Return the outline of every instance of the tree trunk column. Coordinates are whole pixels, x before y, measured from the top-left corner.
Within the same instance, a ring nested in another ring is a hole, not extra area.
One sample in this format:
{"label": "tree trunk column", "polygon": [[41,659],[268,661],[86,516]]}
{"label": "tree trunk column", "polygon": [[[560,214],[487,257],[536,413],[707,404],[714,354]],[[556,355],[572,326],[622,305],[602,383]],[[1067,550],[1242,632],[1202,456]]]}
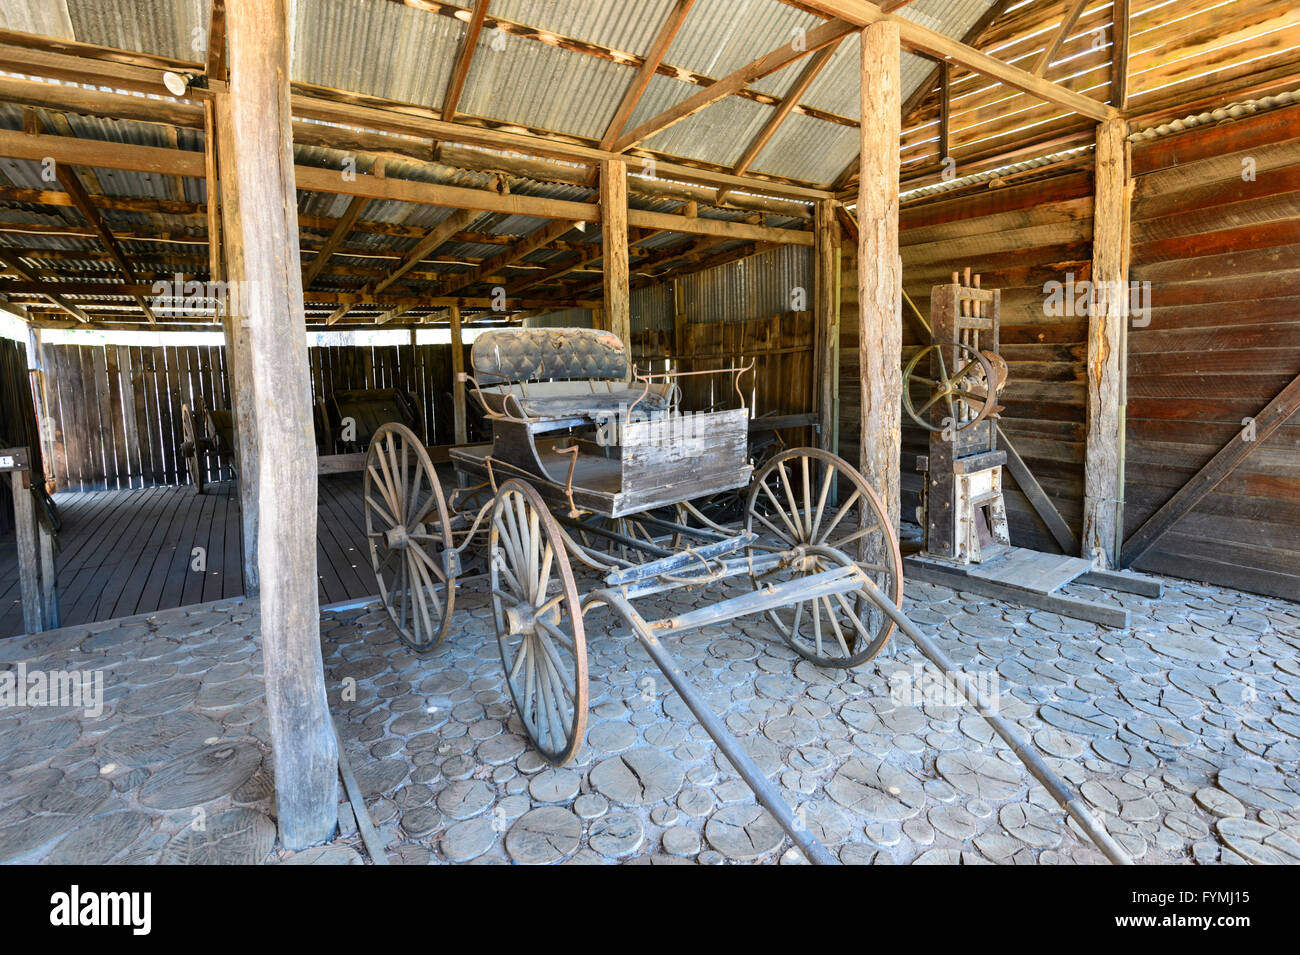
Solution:
{"label": "tree trunk column", "polygon": [[317,476],[310,396],[290,119],[288,26],[285,0],[243,0],[228,7],[235,182],[238,192],[246,286],[241,297],[249,319],[249,353],[259,441],[259,536],[260,608],[267,698],[275,762],[276,792],[281,842],[292,850],[331,839],[337,827],[337,751],[326,698],[320,642],[316,547]]}
{"label": "tree trunk column", "polygon": [[880,496],[897,533],[900,511],[901,401],[901,314],[902,282],[898,238],[899,207],[900,95],[900,46],[898,25],[885,21],[866,26],[861,35],[861,166],[857,213],[860,229],[858,271],[860,319],[861,428],[860,470]]}
{"label": "tree trunk column", "polygon": [[1082,556],[1097,560],[1106,567],[1116,567],[1116,533],[1121,492],[1123,367],[1121,363],[1128,312],[1129,200],[1126,124],[1124,120],[1111,120],[1098,125],[1095,166],[1092,280],[1094,293],[1089,308],[1085,477]]}

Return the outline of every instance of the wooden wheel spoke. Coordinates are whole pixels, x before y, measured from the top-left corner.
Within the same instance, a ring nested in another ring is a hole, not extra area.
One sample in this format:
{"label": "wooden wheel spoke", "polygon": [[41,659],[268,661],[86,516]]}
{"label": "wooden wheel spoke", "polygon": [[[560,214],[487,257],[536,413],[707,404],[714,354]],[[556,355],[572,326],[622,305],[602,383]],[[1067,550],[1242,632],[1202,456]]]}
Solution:
{"label": "wooden wheel spoke", "polygon": [[879,524],[874,524],[870,527],[860,528],[852,533],[845,536],[827,545],[833,548],[843,550],[846,545],[865,537],[880,530]]}
{"label": "wooden wheel spoke", "polygon": [[[848,646],[841,628],[828,598],[824,596],[820,599],[825,602],[829,618],[838,643],[842,651],[845,658],[851,657],[852,653]],[[850,617],[854,617],[850,611]]]}
{"label": "wooden wheel spoke", "polygon": [[421,547],[417,545],[408,546],[408,550],[412,551],[420,561],[421,565],[428,568],[440,582],[446,583],[447,577],[445,572],[438,562]]}
{"label": "wooden wheel spoke", "polygon": [[801,541],[805,539],[800,531],[802,523],[798,505],[788,477],[784,461],[780,461],[778,469],[789,506],[789,515],[792,520],[792,531],[796,534],[796,538]]}
{"label": "wooden wheel spoke", "polygon": [[781,530],[763,515],[755,511],[752,515],[765,525],[784,542],[794,547],[797,542],[789,537],[786,531]]}
{"label": "wooden wheel spoke", "polygon": [[820,615],[820,605],[818,600],[812,601],[813,607],[813,622],[815,639],[816,653],[820,656],[823,651],[823,636]]}
{"label": "wooden wheel spoke", "polygon": [[864,641],[868,645],[873,641],[873,637],[859,618],[843,594],[836,594],[836,599],[844,609],[846,614]]}
{"label": "wooden wheel spoke", "polygon": [[558,642],[568,650],[572,654],[576,654],[576,648],[572,639],[553,623],[539,618],[537,623]]}
{"label": "wooden wheel spoke", "polygon": [[834,477],[836,469],[832,466],[827,468],[821,484],[816,511],[809,530],[809,540],[814,541],[818,540],[817,533],[823,518],[824,509]]}
{"label": "wooden wheel spoke", "polygon": [[788,539],[791,544],[797,544],[800,540],[800,534],[786,513],[782,506],[766,483],[760,485],[771,501],[782,521],[785,525],[790,535]]}
{"label": "wooden wheel spoke", "polygon": [[518,678],[519,672],[522,667],[528,652],[528,640],[521,639],[518,650],[513,661],[507,661],[508,681],[513,682]]}
{"label": "wooden wheel spoke", "polygon": [[383,511],[378,504],[369,495],[365,495],[366,502],[378,512],[392,526],[396,526],[398,522],[394,515],[397,510],[394,506],[391,492],[383,478],[373,465],[368,465],[367,468],[389,511]]}
{"label": "wooden wheel spoke", "polygon": [[827,539],[844,516],[850,512],[855,504],[861,497],[861,490],[856,488],[847,501],[840,505],[831,521],[821,533],[819,538],[815,539],[813,543],[822,543]]}

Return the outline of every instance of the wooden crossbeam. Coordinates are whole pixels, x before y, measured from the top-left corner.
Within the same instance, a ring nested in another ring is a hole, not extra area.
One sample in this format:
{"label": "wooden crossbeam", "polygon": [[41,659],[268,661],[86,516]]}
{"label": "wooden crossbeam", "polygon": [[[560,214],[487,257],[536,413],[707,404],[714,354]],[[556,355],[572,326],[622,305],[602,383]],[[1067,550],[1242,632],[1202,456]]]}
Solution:
{"label": "wooden crossbeam", "polygon": [[898,27],[901,45],[910,51],[949,61],[964,68],[1100,122],[1114,117],[1118,114],[1114,108],[981,52],[954,38],[902,17],[887,13],[870,0],[799,0],[800,5],[815,10],[824,15],[862,27],[887,20]]}
{"label": "wooden crossbeam", "polygon": [[670,12],[659,32],[652,47],[626,92],[607,128],[600,147],[609,151],[622,132],[653,77],[659,68],[667,51],[696,0],[676,0],[675,6]]}
{"label": "wooden crossbeam", "polygon": [[[22,265],[17,256],[12,254],[12,250],[0,248],[0,263],[35,287],[36,293],[41,295],[81,323],[90,323],[90,318],[84,311],[68,302],[57,290],[56,284],[41,280],[34,272]],[[0,294],[4,294],[12,291],[10,283],[2,283],[0,287]]]}
{"label": "wooden crossbeam", "polygon": [[1185,484],[1135,531],[1123,545],[1119,567],[1129,567],[1157,542],[1159,538],[1220,484],[1257,448],[1261,445],[1300,408],[1300,376],[1296,376],[1253,420],[1253,430],[1244,430],[1225,445]]}
{"label": "wooden crossbeam", "polygon": [[[365,196],[369,198],[527,216],[589,222],[599,222],[598,204],[498,192],[403,179],[358,175],[347,180],[335,170],[297,165],[294,169],[296,184],[301,191]],[[202,152],[112,143],[0,130],[0,156],[39,161],[46,157],[75,164],[202,178],[207,174]],[[738,239],[810,246],[814,241],[810,231],[770,227],[719,219],[633,209],[628,214],[629,224],[640,228],[732,237]]]}
{"label": "wooden crossbeam", "polygon": [[[758,156],[775,135],[831,57],[843,41],[841,37],[815,54],[804,68],[782,101],[760,131],[749,144],[732,170],[735,175],[744,175]],[[717,194],[717,202],[721,203],[732,190],[722,189]]]}
{"label": "wooden crossbeam", "polygon": [[369,200],[362,196],[354,196],[350,201],[342,217],[338,219],[326,242],[316,254],[313,260],[304,267],[302,281],[303,289],[309,288],[321,273],[329,259],[352,230],[362,210]]}
{"label": "wooden crossbeam", "polygon": [[809,54],[814,53],[855,31],[855,26],[841,20],[834,20],[808,31],[803,43],[787,43],[749,63],[676,105],[664,111],[617,139],[613,147],[614,152],[623,152],[632,146],[697,113],[723,98]]}
{"label": "wooden crossbeam", "polygon": [[444,98],[441,113],[442,119],[447,122],[453,122],[457,108],[466,83],[490,0],[477,0],[473,11],[465,30]]}
{"label": "wooden crossbeam", "polygon": [[1078,20],[1091,0],[1075,0],[1073,7],[1068,9],[1064,18],[1055,34],[1036,60],[1031,71],[1034,76],[1043,76],[1063,44],[1068,39]]}

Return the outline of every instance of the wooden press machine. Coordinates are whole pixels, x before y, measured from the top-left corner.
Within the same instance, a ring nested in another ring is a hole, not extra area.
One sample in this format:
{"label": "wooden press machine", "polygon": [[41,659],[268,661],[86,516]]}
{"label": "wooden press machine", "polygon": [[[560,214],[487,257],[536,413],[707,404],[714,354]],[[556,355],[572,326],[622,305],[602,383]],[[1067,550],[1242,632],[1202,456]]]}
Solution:
{"label": "wooden press machine", "polygon": [[[1000,290],[982,290],[978,274],[972,279],[969,267],[963,277],[954,271],[952,283],[933,287],[931,299],[931,343],[910,360],[904,376],[904,404],[912,419],[929,431],[929,454],[917,458],[917,469],[924,475],[917,519],[924,531],[926,554],[961,564],[982,562],[1010,547],[1002,480],[1006,454],[997,448],[997,394],[1007,381],[1007,364],[999,355]],[[924,403],[917,406],[914,395],[924,393]]]}

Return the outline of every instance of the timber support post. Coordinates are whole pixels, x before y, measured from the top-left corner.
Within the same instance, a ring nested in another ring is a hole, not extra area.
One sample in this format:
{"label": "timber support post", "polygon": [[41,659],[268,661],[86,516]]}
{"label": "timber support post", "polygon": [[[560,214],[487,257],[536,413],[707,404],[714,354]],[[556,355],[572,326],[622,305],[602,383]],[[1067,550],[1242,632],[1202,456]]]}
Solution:
{"label": "timber support post", "polygon": [[290,118],[288,22],[286,0],[245,0],[228,8],[230,47],[230,105],[233,118],[233,172],[240,206],[245,275],[253,395],[258,405],[260,610],[267,701],[274,754],[279,833],[283,846],[295,850],[331,839],[337,829],[338,751],[327,703],[320,640],[316,539],[317,472],[308,369]]}
{"label": "timber support post", "polygon": [[630,361],[631,349],[627,182],[627,164],[620,160],[605,160],[601,162],[600,187],[600,211],[602,230],[602,257],[604,277],[603,327],[620,337]]}
{"label": "timber support post", "polygon": [[236,180],[234,124],[230,93],[222,92],[214,95],[206,132],[209,138],[208,193],[210,221],[219,225],[221,251],[210,250],[210,265],[214,270],[213,279],[223,281],[225,313],[221,316],[225,338],[227,371],[235,433],[235,468],[237,473],[242,535],[242,564],[245,596],[256,597],[259,592],[258,551],[259,509],[259,467],[257,413],[250,356],[247,287],[239,191]]}
{"label": "timber support post", "polygon": [[1117,532],[1122,519],[1124,448],[1124,357],[1129,304],[1128,270],[1131,179],[1126,121],[1116,119],[1103,122],[1097,128],[1094,200],[1093,251],[1086,374],[1087,390],[1085,478],[1081,556],[1095,560],[1104,569],[1117,567]]}
{"label": "timber support post", "polygon": [[452,365],[453,371],[453,404],[455,444],[460,445],[468,444],[467,429],[466,386],[464,377],[465,363],[460,306],[454,303],[449,309]]}
{"label": "timber support post", "polygon": [[823,450],[833,451],[835,415],[835,380],[836,348],[838,333],[840,248],[842,239],[832,200],[819,200],[815,212],[815,307],[813,368],[816,381],[816,398],[815,409],[818,416],[817,446]]}
{"label": "timber support post", "polygon": [[861,160],[857,218],[859,226],[858,281],[860,316],[859,347],[861,386],[860,471],[877,492],[897,534],[900,516],[902,280],[899,240],[900,43],[899,26],[892,21],[880,21],[863,28],[861,43]]}

